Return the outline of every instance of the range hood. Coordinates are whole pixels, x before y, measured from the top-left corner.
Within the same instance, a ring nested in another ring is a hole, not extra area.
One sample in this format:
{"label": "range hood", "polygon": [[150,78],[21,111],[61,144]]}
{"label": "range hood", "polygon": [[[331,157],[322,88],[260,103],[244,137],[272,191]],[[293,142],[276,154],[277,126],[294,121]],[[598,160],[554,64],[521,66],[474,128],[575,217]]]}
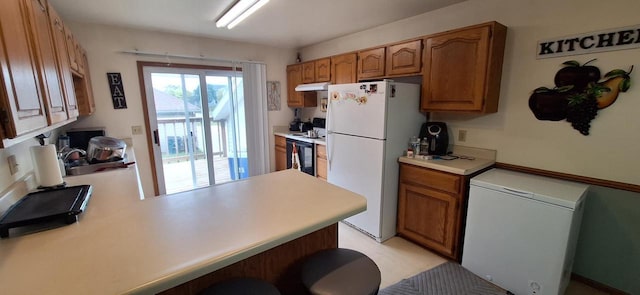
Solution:
{"label": "range hood", "polygon": [[297,86],[296,85],[295,91],[301,92],[306,91],[324,91],[328,90],[328,85],[331,83],[327,82],[320,82],[322,83],[317,83],[301,84]]}

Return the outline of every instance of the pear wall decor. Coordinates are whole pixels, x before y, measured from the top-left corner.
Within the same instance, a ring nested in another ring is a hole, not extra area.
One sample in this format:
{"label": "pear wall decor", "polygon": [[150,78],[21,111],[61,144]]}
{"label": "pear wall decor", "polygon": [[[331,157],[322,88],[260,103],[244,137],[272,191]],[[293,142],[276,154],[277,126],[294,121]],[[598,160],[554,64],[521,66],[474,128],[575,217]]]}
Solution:
{"label": "pear wall decor", "polygon": [[555,87],[551,88],[545,87],[540,87],[534,90],[529,99],[529,107],[538,120],[558,121],[565,120],[583,135],[588,136],[591,122],[597,115],[598,111],[608,107],[614,103],[620,93],[628,91],[631,85],[630,80],[630,75],[633,69],[633,64],[628,71],[617,69],[611,70],[601,77],[600,69],[588,64],[594,61],[595,59],[582,64],[574,60],[564,62],[562,67],[556,74],[554,78]]}

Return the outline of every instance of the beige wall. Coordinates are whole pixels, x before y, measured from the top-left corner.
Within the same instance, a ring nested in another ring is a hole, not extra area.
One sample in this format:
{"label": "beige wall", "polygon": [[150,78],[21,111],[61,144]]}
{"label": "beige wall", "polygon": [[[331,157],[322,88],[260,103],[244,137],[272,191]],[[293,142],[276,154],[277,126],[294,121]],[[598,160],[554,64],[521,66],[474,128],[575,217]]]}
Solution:
{"label": "beige wall", "polygon": [[[314,45],[300,50],[305,58],[313,59],[494,20],[508,26],[507,41],[503,69],[499,111],[489,115],[466,115],[432,114],[431,120],[447,121],[454,136],[461,128],[467,130],[467,140],[463,144],[453,136],[454,143],[497,150],[498,161],[513,164],[640,185],[640,166],[637,158],[640,146],[640,75],[637,71],[640,66],[640,49],[536,60],[536,45],[539,40],[639,24],[640,0],[591,1],[577,0],[554,1],[548,0],[469,0],[443,9]],[[640,271],[637,266],[640,262],[640,216],[637,209],[640,204],[640,194],[594,186],[587,199],[574,267],[574,272],[593,280],[633,294],[640,293]],[[573,59],[583,62],[596,58],[594,64],[604,73],[615,68],[626,69],[635,64],[630,92],[622,93],[614,105],[599,112],[592,124],[590,137],[581,135],[566,122],[537,121],[528,107],[528,99],[534,89],[541,86],[552,87],[554,76],[564,61]]]}
{"label": "beige wall", "polygon": [[599,59],[593,65],[598,66],[603,73],[616,68],[627,69],[634,63],[639,67],[640,49],[628,50],[540,60],[535,60],[536,44],[538,40],[632,25],[640,23],[637,12],[640,8],[640,0],[586,1],[471,0],[432,12],[311,46],[302,50],[302,56],[312,59],[457,28],[493,20],[508,26],[507,44],[504,60],[499,112],[485,116],[433,114],[432,119],[447,121],[454,136],[460,128],[467,130],[467,141],[459,144],[498,150],[498,161],[508,163],[640,185],[640,165],[629,165],[640,151],[640,133],[633,131],[640,126],[640,73],[633,72],[631,91],[621,94],[614,105],[599,112],[592,124],[590,137],[581,135],[565,122],[538,121],[528,108],[528,99],[533,89],[542,86],[553,87],[553,77],[564,61],[572,59],[585,62],[593,58]]}
{"label": "beige wall", "polygon": [[[204,56],[210,58],[229,60],[250,60],[266,62],[267,68],[267,81],[280,81],[282,94],[281,111],[269,111],[269,126],[286,126],[293,116],[292,110],[286,107],[286,79],[285,66],[295,60],[295,51],[286,49],[274,48],[259,45],[147,31],[139,31],[114,27],[74,23],[70,23],[71,30],[82,45],[87,50],[97,111],[94,115],[79,120],[71,126],[75,128],[105,126],[109,136],[124,138],[132,138],[138,167],[145,196],[153,196],[153,181],[151,175],[150,159],[147,149],[147,141],[145,135],[131,135],[131,126],[137,125],[144,126],[144,120],[136,60],[166,62],[166,58],[155,58],[118,53],[123,50],[133,50],[191,56]],[[114,111],[106,78],[106,72],[121,72],[128,108]],[[216,64],[204,61],[172,58],[169,60],[174,63],[201,64]],[[272,149],[271,154],[272,164],[274,160]],[[273,149],[274,143],[268,145]]]}

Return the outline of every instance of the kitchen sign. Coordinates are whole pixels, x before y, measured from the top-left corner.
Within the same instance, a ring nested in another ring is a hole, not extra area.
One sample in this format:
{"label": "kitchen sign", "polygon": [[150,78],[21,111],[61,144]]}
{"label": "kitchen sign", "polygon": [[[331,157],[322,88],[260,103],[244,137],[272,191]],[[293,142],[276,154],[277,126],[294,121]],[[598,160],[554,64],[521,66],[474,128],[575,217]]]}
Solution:
{"label": "kitchen sign", "polygon": [[599,52],[640,48],[640,25],[611,29],[594,32],[568,36],[538,41],[536,57],[538,59],[585,54]]}
{"label": "kitchen sign", "polygon": [[111,93],[114,109],[125,109],[127,108],[125,96],[121,77],[121,73],[107,73],[108,81]]}

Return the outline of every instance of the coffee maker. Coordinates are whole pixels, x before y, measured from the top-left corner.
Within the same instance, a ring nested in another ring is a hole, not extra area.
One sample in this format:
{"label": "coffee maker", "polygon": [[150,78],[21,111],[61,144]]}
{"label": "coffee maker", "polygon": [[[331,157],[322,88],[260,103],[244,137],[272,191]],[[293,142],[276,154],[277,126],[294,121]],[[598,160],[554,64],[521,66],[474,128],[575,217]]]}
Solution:
{"label": "coffee maker", "polygon": [[449,141],[448,133],[446,123],[442,122],[427,122],[422,125],[420,133],[420,138],[427,138],[429,144],[428,151],[428,155],[446,155],[448,147]]}

